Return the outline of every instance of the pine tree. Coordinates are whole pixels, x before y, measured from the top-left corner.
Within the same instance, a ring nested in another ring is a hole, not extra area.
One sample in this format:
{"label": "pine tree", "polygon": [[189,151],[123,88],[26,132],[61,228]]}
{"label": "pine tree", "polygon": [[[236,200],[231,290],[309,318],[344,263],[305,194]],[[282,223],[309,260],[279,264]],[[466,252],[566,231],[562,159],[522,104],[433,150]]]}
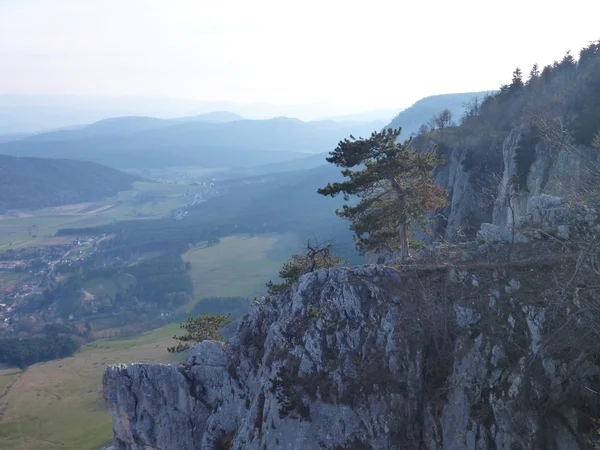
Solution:
{"label": "pine tree", "polygon": [[516,68],[512,75],[512,81],[510,86],[510,90],[514,92],[524,87],[522,72],[520,68]]}
{"label": "pine tree", "polygon": [[350,196],[356,196],[361,200],[353,206],[347,204],[340,210],[335,211],[339,216],[352,221],[351,228],[355,234],[355,240],[360,251],[399,250],[401,260],[409,256],[409,225],[422,223],[425,213],[445,205],[447,191],[432,183],[432,170],[444,161],[437,156],[435,148],[424,153],[412,148],[410,139],[402,144],[397,141],[401,130],[388,129],[372,133],[371,137],[357,139],[352,136],[340,142],[327,161],[343,168],[342,173],[348,180],[341,182],[329,183],[326,187],[318,190],[319,194],[334,197],[342,193],[346,201],[350,201]]}
{"label": "pine tree", "polygon": [[180,324],[180,327],[186,331],[186,334],[181,336],[173,336],[173,339],[179,341],[176,347],[172,347],[168,348],[168,352],[182,352],[188,349],[193,345],[206,340],[213,340],[222,341],[223,337],[219,329],[231,326],[230,315],[208,315],[204,313],[195,318],[190,318],[185,322]]}
{"label": "pine tree", "polygon": [[558,68],[561,69],[575,68],[577,64],[577,62],[569,50],[564,56],[560,63],[558,64]]}
{"label": "pine tree", "polygon": [[541,78],[544,79],[549,79],[553,74],[553,67],[550,65],[546,65],[543,69],[540,75]]}
{"label": "pine tree", "polygon": [[528,84],[529,84],[533,81],[539,78],[540,74],[539,67],[537,63],[534,63],[529,73],[529,75]]}

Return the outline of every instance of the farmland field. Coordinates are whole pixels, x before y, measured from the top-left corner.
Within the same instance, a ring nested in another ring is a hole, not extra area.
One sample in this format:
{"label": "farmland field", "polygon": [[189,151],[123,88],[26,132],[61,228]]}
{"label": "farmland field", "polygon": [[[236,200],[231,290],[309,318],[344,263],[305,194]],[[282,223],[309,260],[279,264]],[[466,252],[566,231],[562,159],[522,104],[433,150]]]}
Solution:
{"label": "farmland field", "polygon": [[196,301],[208,297],[250,297],[264,295],[266,290],[265,283],[271,279],[275,280],[284,261],[288,259],[291,254],[299,250],[299,246],[294,234],[277,235],[279,234],[253,236],[234,236],[223,238],[218,245],[209,247],[203,246],[197,246],[183,255],[184,260],[191,262],[191,276],[194,288],[194,297]]}
{"label": "farmland field", "polygon": [[16,248],[34,245],[43,245],[53,243],[57,238],[53,236],[60,228],[75,228],[90,227],[122,220],[157,218],[168,214],[171,210],[184,206],[200,188],[188,184],[135,182],[132,190],[120,192],[117,196],[106,199],[102,201],[52,207],[31,211],[15,211],[0,216],[0,251],[10,248]]}
{"label": "farmland field", "polygon": [[97,450],[110,443],[112,434],[110,419],[106,411],[101,391],[101,377],[107,365],[120,362],[176,362],[181,358],[168,353],[165,349],[173,343],[170,337],[177,329],[177,325],[171,325],[133,339],[99,340],[85,347],[72,357],[33,365],[24,372],[11,368],[0,370],[0,395],[13,383],[7,395],[0,399],[0,448],[4,450],[20,449],[35,450],[69,449],[76,450]]}

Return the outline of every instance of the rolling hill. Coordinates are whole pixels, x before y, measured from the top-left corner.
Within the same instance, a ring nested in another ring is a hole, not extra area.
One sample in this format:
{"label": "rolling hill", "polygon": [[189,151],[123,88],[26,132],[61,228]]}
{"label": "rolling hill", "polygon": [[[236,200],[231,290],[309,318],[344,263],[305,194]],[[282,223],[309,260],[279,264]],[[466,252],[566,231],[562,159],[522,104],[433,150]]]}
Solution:
{"label": "rolling hill", "polygon": [[220,123],[195,120],[182,123],[147,117],[128,117],[103,120],[76,130],[63,130],[0,144],[0,154],[88,160],[120,169],[162,168],[176,166],[201,166],[207,168],[232,168],[253,166],[288,161],[335,148],[339,141],[351,134],[360,135],[368,134],[383,126],[383,122],[364,123],[323,121],[309,122],[282,117],[268,120],[243,120]]}
{"label": "rolling hill", "polygon": [[117,170],[90,162],[21,157],[15,157],[0,155],[0,211],[8,209],[30,209],[99,200],[116,194],[121,191],[130,189],[132,184],[138,178]]}
{"label": "rolling hill", "polygon": [[7,134],[0,134],[0,143],[5,142],[20,140],[28,137],[32,135],[29,133],[9,133]]}
{"label": "rolling hill", "polygon": [[[110,118],[101,120],[88,125],[71,127],[39,133],[32,135],[22,134],[22,137],[31,140],[49,141],[50,140],[76,140],[101,136],[120,135],[125,135],[157,129],[164,128],[178,124],[196,122],[223,123],[244,120],[244,118],[236,114],[224,111],[220,111],[193,116],[172,119],[165,119],[143,116],[127,116]],[[18,140],[13,138],[8,140]]]}
{"label": "rolling hill", "polygon": [[242,168],[231,169],[226,171],[216,172],[214,176],[220,181],[225,180],[241,179],[245,178],[271,174],[275,174],[285,172],[290,172],[315,168],[328,164],[326,160],[329,152],[325,152],[302,157],[294,160]]}

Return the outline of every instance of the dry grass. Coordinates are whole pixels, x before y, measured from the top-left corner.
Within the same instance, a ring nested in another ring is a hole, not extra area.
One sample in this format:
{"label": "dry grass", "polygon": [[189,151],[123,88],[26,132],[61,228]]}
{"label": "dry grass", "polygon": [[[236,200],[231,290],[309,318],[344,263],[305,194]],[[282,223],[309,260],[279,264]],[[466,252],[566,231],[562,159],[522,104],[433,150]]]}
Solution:
{"label": "dry grass", "polygon": [[[171,337],[176,326],[170,326],[133,339],[97,341],[79,352],[73,357],[34,365],[20,376],[0,403],[8,403],[0,427],[0,448],[4,450],[22,449],[33,450],[52,449],[97,450],[111,441],[112,433],[110,419],[106,411],[102,395],[101,377],[107,365],[122,362],[176,362],[178,357],[167,353],[166,348],[174,344]],[[12,369],[0,370],[0,389],[8,385],[18,377],[19,371]]]}
{"label": "dry grass", "polygon": [[184,260],[191,263],[191,276],[194,287],[194,294],[195,300],[210,297],[252,297],[262,295],[266,292],[265,283],[270,279],[275,279],[281,267],[295,249],[295,241],[292,236],[272,234],[252,237],[242,236],[234,236],[223,238],[219,244],[212,247],[199,246],[183,254]]}

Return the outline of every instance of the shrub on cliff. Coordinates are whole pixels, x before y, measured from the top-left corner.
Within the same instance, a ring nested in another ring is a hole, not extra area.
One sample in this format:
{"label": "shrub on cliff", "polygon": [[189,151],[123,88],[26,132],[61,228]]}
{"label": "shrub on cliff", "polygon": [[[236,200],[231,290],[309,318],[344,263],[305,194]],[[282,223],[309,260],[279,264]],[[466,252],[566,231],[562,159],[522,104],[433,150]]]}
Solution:
{"label": "shrub on cliff", "polygon": [[180,336],[174,335],[172,338],[178,342],[177,346],[168,348],[169,353],[186,351],[193,345],[201,342],[205,340],[213,340],[222,341],[223,337],[219,330],[231,326],[230,315],[210,315],[203,313],[195,318],[190,318],[185,322],[181,323],[181,328],[186,330],[186,334]]}
{"label": "shrub on cliff", "polygon": [[318,269],[336,267],[348,262],[332,253],[332,245],[322,246],[318,243],[312,246],[309,240],[304,254],[293,254],[289,261],[285,263],[278,276],[284,281],[281,283],[274,283],[270,280],[266,285],[270,295],[274,295],[282,293],[290,289],[294,283],[298,281],[301,276]]}

